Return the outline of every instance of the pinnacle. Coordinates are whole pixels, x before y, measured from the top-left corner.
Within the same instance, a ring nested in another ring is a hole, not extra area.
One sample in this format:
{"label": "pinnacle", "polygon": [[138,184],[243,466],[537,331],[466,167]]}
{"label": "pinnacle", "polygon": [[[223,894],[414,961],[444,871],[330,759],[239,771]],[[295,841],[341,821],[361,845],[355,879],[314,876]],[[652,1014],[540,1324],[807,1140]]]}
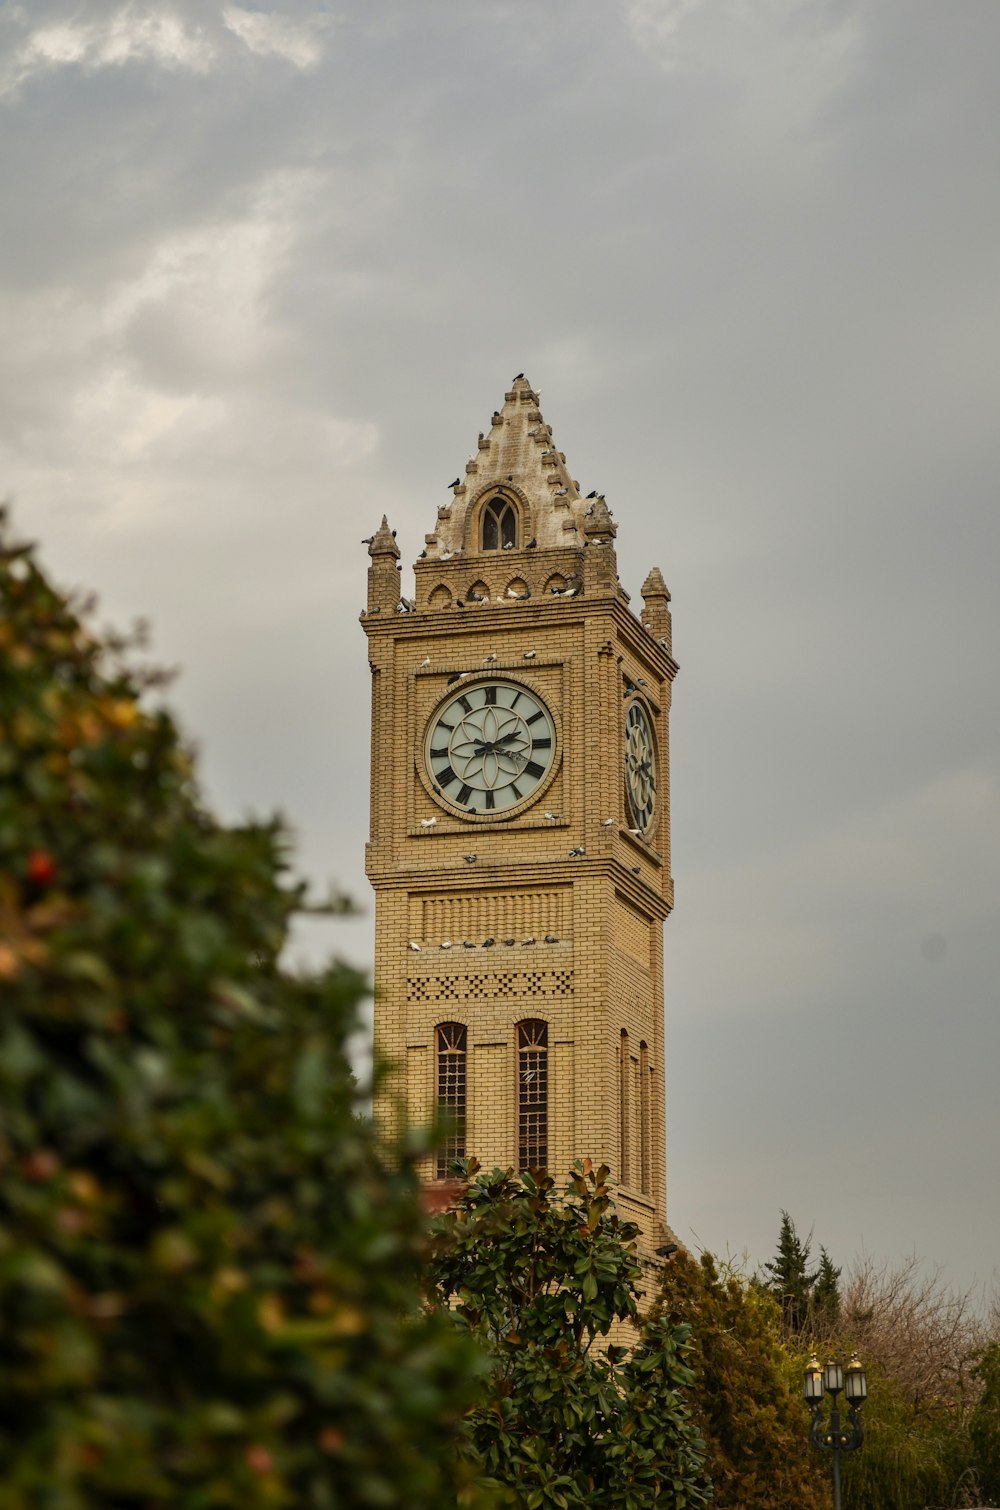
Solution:
{"label": "pinnacle", "polygon": [[387,516],[383,515],[380,527],[367,542],[370,556],[383,555],[390,555],[396,558],[400,557],[400,551],[395,539],[395,531],[390,530],[388,523]]}

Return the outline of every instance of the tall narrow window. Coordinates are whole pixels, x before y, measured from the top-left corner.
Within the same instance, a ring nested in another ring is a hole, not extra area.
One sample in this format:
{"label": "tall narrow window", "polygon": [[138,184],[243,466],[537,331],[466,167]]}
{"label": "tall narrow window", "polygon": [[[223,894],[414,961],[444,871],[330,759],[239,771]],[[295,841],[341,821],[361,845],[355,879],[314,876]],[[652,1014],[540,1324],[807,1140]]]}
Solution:
{"label": "tall narrow window", "polygon": [[482,550],[495,550],[517,545],[517,511],[515,505],[500,494],[488,502],[482,514]]}
{"label": "tall narrow window", "polygon": [[650,1118],[651,1086],[647,1044],[640,1041],[639,1060],[640,1083],[640,1189],[642,1193],[648,1195],[651,1189],[651,1135]]}
{"label": "tall narrow window", "polygon": [[623,1028],[620,1035],[619,1066],[619,1128],[620,1150],[620,1179],[623,1184],[630,1184],[630,1074],[629,1035]]}
{"label": "tall narrow window", "polygon": [[451,1124],[446,1139],[438,1150],[436,1172],[438,1178],[446,1178],[451,1161],[465,1157],[466,1086],[467,1082],[467,1030],[465,1026],[454,1022],[439,1024],[436,1030],[437,1081],[437,1099],[440,1110],[448,1115]]}
{"label": "tall narrow window", "polygon": [[530,1019],[517,1024],[518,1120],[518,1169],[547,1168],[548,1160],[547,1121],[548,1083],[548,1029],[545,1021]]}

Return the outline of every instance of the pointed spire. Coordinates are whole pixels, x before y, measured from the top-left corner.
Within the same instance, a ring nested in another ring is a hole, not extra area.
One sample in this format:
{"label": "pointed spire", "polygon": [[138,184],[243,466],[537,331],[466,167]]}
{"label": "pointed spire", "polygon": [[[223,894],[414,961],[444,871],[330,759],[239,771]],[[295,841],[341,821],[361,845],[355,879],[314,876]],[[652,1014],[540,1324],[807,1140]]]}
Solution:
{"label": "pointed spire", "polygon": [[599,537],[614,537],[617,533],[618,526],[613,520],[603,495],[597,495],[584,511],[583,530],[588,539]]}
{"label": "pointed spire", "polygon": [[465,466],[464,479],[452,486],[452,498],[439,507],[436,530],[427,537],[428,559],[448,559],[456,553],[477,554],[483,549],[481,512],[493,496],[510,501],[517,519],[515,548],[547,549],[585,544],[584,505],[577,484],[568,471],[564,454],[556,448],[550,427],[545,422],[539,408],[539,395],[522,373],[517,375],[506,393],[502,407],[494,412],[489,426],[479,437],[475,452]]}
{"label": "pointed spire", "polygon": [[370,557],[389,555],[397,559],[400,557],[400,551],[395,538],[395,532],[390,530],[386,515],[384,514],[379,528],[373,537],[367,542]]}
{"label": "pointed spire", "polygon": [[672,641],[671,618],[669,607],[670,595],[661,571],[657,566],[649,571],[641,589],[644,605],[641,615],[642,622],[646,628],[659,642],[662,648],[670,654]]}

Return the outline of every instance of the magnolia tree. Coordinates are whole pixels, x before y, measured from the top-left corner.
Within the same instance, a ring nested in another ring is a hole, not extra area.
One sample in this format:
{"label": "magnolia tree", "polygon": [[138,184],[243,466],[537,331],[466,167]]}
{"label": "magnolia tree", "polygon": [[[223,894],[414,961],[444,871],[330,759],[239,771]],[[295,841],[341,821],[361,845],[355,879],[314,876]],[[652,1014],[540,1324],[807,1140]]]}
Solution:
{"label": "magnolia tree", "polygon": [[[688,1326],[662,1317],[639,1330],[644,1271],[636,1250],[637,1227],[615,1214],[605,1166],[579,1165],[563,1194],[545,1171],[482,1173],[474,1160],[460,1167],[453,1208],[438,1217],[428,1273],[431,1303],[450,1307],[491,1359],[484,1394],[465,1419],[469,1443],[483,1466],[485,1485],[501,1493],[503,1503],[537,1509],[642,1510],[654,1506],[693,1510],[707,1503],[711,1493],[703,1471],[704,1448],[687,1403],[694,1377],[687,1363]],[[639,1338],[633,1345],[607,1343],[613,1329]]]}

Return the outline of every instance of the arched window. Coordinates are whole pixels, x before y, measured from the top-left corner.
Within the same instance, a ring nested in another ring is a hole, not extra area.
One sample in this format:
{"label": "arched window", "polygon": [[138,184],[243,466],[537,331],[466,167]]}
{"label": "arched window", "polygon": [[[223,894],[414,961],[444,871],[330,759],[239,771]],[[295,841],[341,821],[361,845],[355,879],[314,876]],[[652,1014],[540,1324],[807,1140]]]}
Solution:
{"label": "arched window", "polygon": [[436,1172],[438,1178],[446,1178],[451,1161],[465,1157],[465,1134],[467,1067],[467,1028],[457,1022],[446,1022],[436,1027],[437,1097],[439,1109],[447,1114],[451,1123],[447,1138],[438,1150]]}
{"label": "arched window", "polygon": [[504,496],[498,495],[487,503],[483,512],[481,533],[483,550],[493,550],[516,546],[518,518],[516,506]]}
{"label": "arched window", "polygon": [[517,1024],[518,1126],[518,1166],[520,1170],[548,1167],[547,1121],[548,1097],[548,1030],[545,1021],[530,1018]]}
{"label": "arched window", "polygon": [[630,1078],[631,1066],[629,1048],[629,1036],[626,1030],[622,1029],[620,1035],[619,1062],[619,1130],[620,1152],[620,1179],[623,1184],[630,1184],[631,1129],[630,1124],[631,1111],[630,1100]]}
{"label": "arched window", "polygon": [[640,1189],[643,1194],[651,1194],[651,1074],[647,1044],[643,1040],[640,1044],[639,1059],[640,1087]]}

